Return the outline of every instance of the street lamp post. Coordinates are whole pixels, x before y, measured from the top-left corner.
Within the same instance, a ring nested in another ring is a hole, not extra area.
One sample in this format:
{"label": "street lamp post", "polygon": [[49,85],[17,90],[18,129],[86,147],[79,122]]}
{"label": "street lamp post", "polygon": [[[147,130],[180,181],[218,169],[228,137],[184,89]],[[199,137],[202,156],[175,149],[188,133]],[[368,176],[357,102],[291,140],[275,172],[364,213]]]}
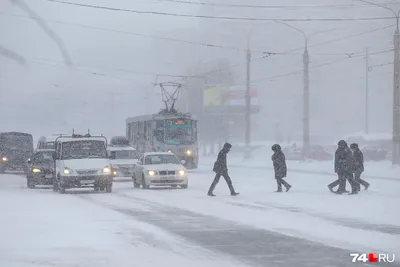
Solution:
{"label": "street lamp post", "polygon": [[247,159],[251,158],[251,150],[250,146],[251,140],[251,83],[250,85],[251,79],[251,60],[252,58],[250,46],[250,41],[251,35],[256,27],[261,25],[265,25],[265,23],[261,23],[253,26],[250,30],[246,31],[246,39],[247,43],[246,54],[246,80],[245,103],[245,149],[244,158]]}
{"label": "street lamp post", "polygon": [[397,12],[392,9],[382,5],[363,0],[355,0],[366,3],[382,8],[386,9],[392,12],[396,19],[396,29],[394,35],[394,61],[393,84],[393,119],[392,144],[392,165],[400,165],[400,50],[400,39],[399,24],[400,10]]}
{"label": "street lamp post", "polygon": [[309,35],[306,35],[306,33],[300,29],[284,22],[276,20],[277,23],[284,25],[295,30],[299,32],[303,35],[305,46],[304,44],[303,61],[303,156],[306,156],[308,154],[310,146],[310,129],[309,106],[309,64],[310,62],[308,48],[308,42],[310,38],[318,34],[332,31],[337,29],[323,30],[325,31],[319,31]]}

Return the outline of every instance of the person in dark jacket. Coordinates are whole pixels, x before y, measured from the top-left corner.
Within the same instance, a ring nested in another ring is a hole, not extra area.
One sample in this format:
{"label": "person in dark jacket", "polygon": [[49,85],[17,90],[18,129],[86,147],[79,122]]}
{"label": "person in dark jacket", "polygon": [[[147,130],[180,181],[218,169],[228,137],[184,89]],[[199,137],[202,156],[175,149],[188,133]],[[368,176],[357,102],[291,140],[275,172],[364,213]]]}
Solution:
{"label": "person in dark jacket", "polygon": [[228,174],[227,161],[227,155],[230,151],[232,145],[228,143],[225,143],[222,149],[219,153],[216,162],[215,161],[213,170],[216,174],[214,180],[211,185],[208,192],[208,196],[214,196],[213,191],[218,183],[220,179],[221,176],[223,176],[228,186],[232,196],[236,196],[240,193],[235,192],[231,179]]}
{"label": "person in dark jacket", "polygon": [[357,191],[360,191],[361,187],[360,185],[362,184],[365,188],[366,191],[369,188],[370,184],[364,180],[360,178],[362,173],[363,171],[364,173],[364,163],[363,154],[361,150],[359,149],[358,144],[354,143],[350,145],[351,150],[352,150],[355,161],[354,181],[357,183]]}
{"label": "person in dark jacket", "polygon": [[[338,147],[335,153],[335,159],[334,166],[335,172],[338,176],[337,180],[328,185],[329,190],[334,193],[341,194],[346,192],[346,180],[351,184],[352,190],[351,194],[357,194],[356,185],[353,178],[353,174],[355,167],[355,161],[352,153],[346,142],[343,140],[338,141]],[[339,185],[338,191],[332,191],[335,186]]]}
{"label": "person in dark jacket", "polygon": [[282,192],[282,185],[284,185],[286,189],[286,192],[288,192],[292,186],[286,182],[283,178],[287,176],[287,169],[285,157],[284,153],[283,153],[280,145],[279,144],[275,144],[272,146],[272,150],[274,153],[271,158],[272,160],[275,174],[275,178],[277,182],[277,191],[275,192]]}

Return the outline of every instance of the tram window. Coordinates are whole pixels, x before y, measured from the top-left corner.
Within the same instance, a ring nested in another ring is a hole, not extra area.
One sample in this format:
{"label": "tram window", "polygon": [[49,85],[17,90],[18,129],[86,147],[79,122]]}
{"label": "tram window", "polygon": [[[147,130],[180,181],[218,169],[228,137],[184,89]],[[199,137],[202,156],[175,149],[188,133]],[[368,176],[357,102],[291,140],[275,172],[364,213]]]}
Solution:
{"label": "tram window", "polygon": [[164,143],[164,131],[162,130],[154,130],[153,133],[153,135],[158,142]]}

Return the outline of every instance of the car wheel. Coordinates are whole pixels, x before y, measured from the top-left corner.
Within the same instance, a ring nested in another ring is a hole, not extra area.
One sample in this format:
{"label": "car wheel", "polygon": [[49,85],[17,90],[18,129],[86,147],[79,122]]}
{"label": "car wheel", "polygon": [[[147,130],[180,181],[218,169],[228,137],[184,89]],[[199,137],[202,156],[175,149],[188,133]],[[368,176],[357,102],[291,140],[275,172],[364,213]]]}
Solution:
{"label": "car wheel", "polygon": [[103,187],[102,185],[100,188],[100,191],[104,191],[105,189],[104,185]]}
{"label": "car wheel", "polygon": [[58,189],[58,184],[57,179],[54,178],[53,183],[53,191],[56,192],[57,192],[59,188]]}
{"label": "car wheel", "polygon": [[184,184],[186,185],[181,185],[182,190],[183,189],[187,189],[188,188],[188,184]]}
{"label": "car wheel", "polygon": [[112,186],[113,184],[112,183],[108,183],[106,186],[106,191],[107,193],[111,193],[112,191]]}
{"label": "car wheel", "polygon": [[27,179],[27,187],[31,189],[35,188],[35,184],[29,179]]}
{"label": "car wheel", "polygon": [[58,190],[60,194],[64,194],[66,191],[65,187],[63,185],[62,186],[60,182],[58,182]]}
{"label": "car wheel", "polygon": [[146,185],[145,178],[143,174],[142,177],[142,189],[149,189],[149,185]]}
{"label": "car wheel", "polygon": [[96,192],[100,190],[100,187],[96,185],[95,187],[94,185],[94,191],[96,191]]}
{"label": "car wheel", "polygon": [[5,172],[5,168],[2,166],[0,166],[0,174],[4,174]]}
{"label": "car wheel", "polygon": [[132,179],[134,188],[140,188],[140,182],[139,184],[136,180],[136,176],[137,175],[133,174]]}

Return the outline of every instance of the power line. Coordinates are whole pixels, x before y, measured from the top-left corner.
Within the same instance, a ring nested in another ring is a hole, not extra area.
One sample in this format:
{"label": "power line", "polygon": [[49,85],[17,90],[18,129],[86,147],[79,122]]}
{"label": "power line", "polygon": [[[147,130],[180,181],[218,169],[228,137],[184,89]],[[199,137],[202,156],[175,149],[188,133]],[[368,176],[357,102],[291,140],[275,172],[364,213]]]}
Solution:
{"label": "power line", "polygon": [[[81,24],[66,22],[57,20],[53,20],[44,18],[39,19],[52,23],[76,27],[96,30],[116,33],[137,36],[174,42],[195,45],[207,47],[212,48],[216,48],[236,51],[241,52],[246,52],[247,49],[235,47],[220,45],[216,44],[206,43],[184,40],[174,38],[157,36],[146,34],[111,29],[92,26]],[[253,53],[261,53],[271,55],[302,55],[302,53],[290,53],[301,49],[293,49],[288,51],[282,52],[270,52],[263,50],[249,50]],[[0,10],[0,15],[4,15],[14,17],[36,20],[38,17],[27,16],[2,12]],[[364,32],[359,33],[351,36],[357,36],[381,30],[395,26],[394,24],[389,25]],[[343,53],[324,53],[318,54],[312,54],[315,56],[343,56]],[[326,41],[313,45],[309,45],[309,47],[330,43],[332,41]],[[342,40],[347,38],[346,36],[334,40]]]}
{"label": "power line", "polygon": [[393,62],[387,62],[389,63],[384,63],[375,65],[369,66],[369,71],[370,71],[374,68],[381,67],[389,65],[393,65],[395,63]]}
{"label": "power line", "polygon": [[[303,69],[295,71],[293,71],[288,73],[280,74],[265,78],[251,81],[252,85],[266,82],[279,78],[283,78],[295,75],[301,74],[303,73]],[[349,55],[348,57],[332,61],[330,61],[312,66],[311,65],[310,69],[319,69],[319,68],[335,64],[344,61],[355,58],[362,58],[366,55]],[[368,55],[376,55],[394,51],[393,49],[388,49],[390,50],[385,50],[377,52],[371,53]],[[246,84],[232,84],[230,85],[225,85],[228,86],[242,86]]]}
{"label": "power line", "polygon": [[[396,25],[393,24],[391,25],[387,25],[383,27],[377,28],[370,30],[354,34],[348,35],[346,36],[325,41],[311,45],[308,45],[308,48],[318,46],[335,42],[340,41],[370,33],[389,28],[390,28]],[[221,73],[228,72],[231,70],[221,69],[216,69],[218,70],[212,70],[201,74],[202,76],[217,73]],[[240,62],[229,67],[234,68],[247,64],[245,63],[247,62]],[[303,50],[305,46],[293,49],[287,51],[285,52],[290,52],[294,51]],[[258,61],[265,59],[265,57],[262,57],[251,61],[253,62]]]}
{"label": "power line", "polygon": [[[219,7],[228,8],[247,8],[270,9],[301,9],[306,8],[304,9],[325,8],[344,8],[365,7],[372,7],[368,4],[358,4],[356,5],[352,4],[344,5],[346,4],[316,5],[254,5],[232,4],[227,4],[211,2],[195,2],[183,0],[158,0],[158,2],[166,2],[182,4],[196,5],[207,6]],[[387,4],[393,4],[393,2],[380,3],[384,5]]]}
{"label": "power line", "polygon": [[107,10],[109,11],[126,12],[140,14],[144,14],[164,16],[182,17],[193,18],[214,19],[229,20],[252,21],[277,21],[275,20],[292,22],[297,21],[297,22],[304,21],[359,21],[385,20],[389,19],[393,19],[396,17],[375,17],[353,18],[302,18],[304,19],[296,18],[284,18],[280,19],[264,18],[235,17],[225,16],[218,16],[196,15],[173,13],[153,11],[144,11],[129,9],[118,8],[102,6],[92,5],[86,4],[82,4],[57,0],[44,0],[46,1],[61,4],[71,5],[76,6],[88,8]]}

